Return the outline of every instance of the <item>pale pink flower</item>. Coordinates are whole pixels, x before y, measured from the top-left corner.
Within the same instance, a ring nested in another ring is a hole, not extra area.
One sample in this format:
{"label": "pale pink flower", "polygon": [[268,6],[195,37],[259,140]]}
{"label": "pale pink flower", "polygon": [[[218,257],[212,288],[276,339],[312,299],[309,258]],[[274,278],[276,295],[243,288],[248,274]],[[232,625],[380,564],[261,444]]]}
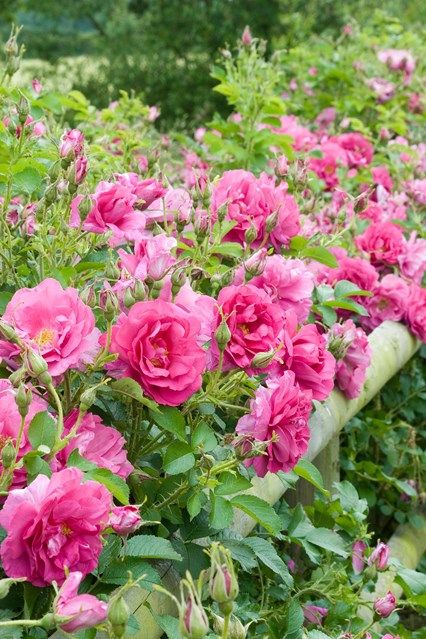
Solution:
{"label": "pale pink flower", "polygon": [[188,222],[190,218],[192,207],[192,199],[188,191],[183,188],[174,188],[170,187],[165,193],[164,198],[155,200],[144,212],[149,222],[161,222],[165,221],[170,222],[176,220],[183,222]]}
{"label": "pale pink flower", "polygon": [[242,44],[246,46],[250,46],[253,40],[249,26],[246,26],[242,34],[241,39]]}
{"label": "pale pink flower", "polygon": [[362,389],[366,377],[366,373],[371,361],[371,349],[366,335],[362,328],[356,327],[352,320],[348,319],[342,324],[335,324],[330,330],[327,338],[330,350],[336,356],[336,381],[338,386],[348,398],[352,399],[358,397]]}
{"label": "pale pink flower", "polygon": [[108,524],[118,535],[125,537],[134,532],[141,526],[142,522],[138,506],[134,505],[127,505],[125,506],[114,507],[111,512]]}
{"label": "pale pink flower", "polygon": [[426,289],[413,284],[410,288],[406,311],[406,320],[412,333],[423,342],[426,342]]}
{"label": "pale pink flower", "polygon": [[306,452],[310,436],[308,421],[312,408],[310,391],[302,391],[296,381],[294,373],[290,371],[285,371],[282,375],[274,379],[268,379],[265,386],[260,386],[250,404],[250,413],[240,418],[236,428],[237,433],[259,441],[274,440],[269,443],[265,454],[245,460],[246,465],[253,465],[257,475],[263,477],[268,472],[289,471],[295,466],[302,455]]}
{"label": "pale pink flower", "polygon": [[32,87],[35,93],[38,95],[42,92],[42,85],[40,81],[36,78],[35,77],[32,81]]}
{"label": "pale pink flower", "polygon": [[84,576],[82,572],[76,571],[69,573],[59,591],[54,603],[54,611],[56,615],[66,617],[71,617],[70,621],[65,623],[60,626],[66,633],[73,633],[86,628],[90,628],[106,620],[108,607],[106,603],[94,596],[89,594],[84,594],[78,595],[78,588]]}
{"label": "pale pink flower", "polygon": [[117,250],[120,257],[119,267],[125,269],[130,274],[138,280],[144,281],[148,277],[154,280],[161,280],[175,263],[176,259],[173,253],[177,245],[176,239],[162,234],[153,236],[136,241],[133,253],[129,253],[123,249]]}
{"label": "pale pink flower", "polygon": [[388,102],[394,95],[396,91],[396,87],[395,84],[383,78],[379,77],[374,77],[366,80],[366,85],[375,93],[378,102],[382,104]]}
{"label": "pale pink flower", "polygon": [[65,131],[61,138],[59,150],[59,153],[62,158],[74,158],[78,156],[83,152],[84,142],[84,136],[82,132],[78,129],[70,129],[72,130]]}
{"label": "pale pink flower", "polygon": [[396,598],[392,592],[388,590],[388,592],[384,597],[376,599],[374,603],[374,609],[377,614],[381,617],[385,618],[389,617],[391,613],[395,610],[397,602]]}
{"label": "pale pink flower", "polygon": [[406,183],[407,189],[408,187],[409,192],[416,202],[421,205],[426,205],[426,178],[422,179],[417,179],[411,180]]}
{"label": "pale pink flower", "polygon": [[111,494],[102,484],[90,480],[83,482],[83,472],[76,468],[68,468],[53,474],[50,479],[45,475],[40,474],[27,488],[11,490],[0,513],[0,524],[8,533],[0,547],[0,554],[5,573],[12,578],[26,577],[31,584],[41,587],[49,585],[54,581],[61,585],[66,579],[65,567],[70,571],[81,571],[84,576],[96,568],[102,548],[101,535],[107,524],[112,504]]}
{"label": "pale pink flower", "polygon": [[274,132],[281,134],[288,135],[293,138],[293,148],[298,151],[307,151],[313,148],[317,140],[316,135],[308,129],[299,123],[297,117],[293,115],[280,116],[281,124],[279,128],[275,128]]}
{"label": "pale pink flower", "polygon": [[399,256],[398,261],[403,276],[420,286],[426,269],[426,239],[418,238],[417,239],[415,231],[410,236],[409,240],[404,244],[404,253]]}
{"label": "pale pink flower", "polygon": [[361,324],[371,330],[372,330],[386,320],[397,321],[401,320],[405,314],[407,306],[409,294],[409,287],[403,279],[393,274],[386,274],[373,291],[373,297],[365,299],[364,305],[369,313],[369,317],[361,317]]}
{"label": "pale pink flower", "polygon": [[389,67],[389,69],[396,71],[402,71],[404,75],[404,83],[409,84],[416,66],[416,63],[414,58],[410,51],[395,49],[386,49],[378,52],[378,59]]}
{"label": "pale pink flower", "polygon": [[160,115],[160,110],[157,106],[153,105],[155,106],[150,106],[149,109],[147,118],[149,122],[154,122]]}
{"label": "pale pink flower", "polygon": [[[88,363],[92,362],[99,349],[98,341],[100,333],[95,326],[95,317],[90,307],[83,303],[76,289],[69,287],[64,290],[57,280],[48,278],[32,289],[24,288],[17,291],[8,304],[2,319],[15,328],[21,339],[28,342],[32,347],[37,349],[46,361],[51,375],[57,377],[70,368],[81,369]],[[0,341],[2,348],[5,343]],[[0,357],[3,349],[0,348]]]}
{"label": "pale pink flower", "polygon": [[355,574],[361,574],[364,568],[365,564],[365,551],[368,547],[366,543],[362,540],[358,540],[353,543],[352,550],[352,564],[353,570]]}

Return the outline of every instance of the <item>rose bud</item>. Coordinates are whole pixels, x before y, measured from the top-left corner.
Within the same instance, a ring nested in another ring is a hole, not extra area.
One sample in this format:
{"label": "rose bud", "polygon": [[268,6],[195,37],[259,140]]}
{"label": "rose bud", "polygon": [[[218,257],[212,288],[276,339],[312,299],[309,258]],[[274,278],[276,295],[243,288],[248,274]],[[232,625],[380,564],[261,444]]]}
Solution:
{"label": "rose bud", "polygon": [[60,626],[65,632],[72,633],[76,632],[82,629],[89,628],[103,622],[107,616],[107,604],[90,594],[84,594],[78,595],[78,588],[84,576],[80,571],[69,572],[69,574],[62,585],[54,602],[54,606],[55,616],[68,617],[68,621]]}
{"label": "rose bud", "polygon": [[232,603],[237,598],[239,591],[239,587],[230,553],[230,551],[226,549],[218,543],[214,543],[210,552],[211,562],[209,586],[210,597],[219,604],[219,607],[224,614],[229,614],[232,610]]}
{"label": "rose bud", "polygon": [[[247,627],[249,626],[244,626],[240,620],[235,616],[231,615],[229,622],[228,631],[228,639],[245,639],[247,632]],[[222,636],[224,625],[224,620],[222,617],[215,615],[214,618],[214,629],[216,633],[220,636]]]}
{"label": "rose bud", "polygon": [[81,154],[83,149],[84,141],[84,135],[80,130],[76,129],[72,129],[67,131],[62,135],[59,150],[60,157],[66,159],[71,159]]}
{"label": "rose bud", "polygon": [[116,533],[122,536],[127,536],[137,530],[140,526],[142,522],[142,519],[140,515],[138,506],[134,505],[126,505],[128,506],[114,507],[111,512],[108,524]]}
{"label": "rose bud", "polygon": [[241,41],[244,46],[250,46],[252,42],[252,35],[249,26],[247,25],[244,29],[244,30],[241,37]]}
{"label": "rose bud", "polygon": [[374,603],[374,609],[379,616],[386,618],[395,610],[397,601],[396,598],[390,590],[384,597],[376,599]]}
{"label": "rose bud", "polygon": [[327,608],[317,606],[313,605],[303,605],[303,611],[304,617],[307,622],[315,624],[322,625],[323,619],[327,616],[328,612],[329,612]]}
{"label": "rose bud", "polygon": [[373,565],[379,570],[385,570],[388,566],[390,550],[388,545],[382,542],[379,542],[376,547],[371,554],[368,559],[368,563],[371,567]]}
{"label": "rose bud", "polygon": [[114,635],[117,639],[121,639],[125,634],[127,625],[130,615],[129,607],[122,596],[118,596],[113,598],[110,602],[108,608],[108,621],[110,622]]}
{"label": "rose bud", "polygon": [[365,564],[364,555],[367,545],[364,541],[358,540],[353,544],[352,549],[352,564],[354,573],[358,574],[362,573]]}
{"label": "rose bud", "polygon": [[180,629],[183,636],[189,639],[201,639],[209,632],[209,626],[208,619],[199,597],[195,592],[189,591],[185,604],[180,606],[179,614]]}

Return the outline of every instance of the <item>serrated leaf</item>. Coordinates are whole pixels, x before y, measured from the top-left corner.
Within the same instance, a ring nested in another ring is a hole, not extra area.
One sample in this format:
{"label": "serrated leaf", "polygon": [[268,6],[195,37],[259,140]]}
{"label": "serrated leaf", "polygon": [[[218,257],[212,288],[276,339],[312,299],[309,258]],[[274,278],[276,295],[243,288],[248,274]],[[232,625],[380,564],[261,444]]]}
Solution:
{"label": "serrated leaf", "polygon": [[181,634],[179,625],[179,621],[177,618],[170,615],[160,615],[151,609],[151,612],[155,620],[160,627],[164,632],[168,639],[181,639]]}
{"label": "serrated leaf", "polygon": [[102,582],[113,584],[118,586],[123,585],[128,581],[128,577],[127,572],[130,571],[134,580],[144,575],[146,576],[138,584],[150,591],[152,590],[152,584],[161,584],[161,579],[158,573],[152,565],[138,557],[131,557],[127,556],[122,559],[115,559],[109,564],[102,575]]}
{"label": "serrated leaf", "polygon": [[187,510],[190,516],[191,521],[200,513],[202,506],[201,498],[199,493],[195,493],[188,498],[187,505]]}
{"label": "serrated leaf", "polygon": [[233,509],[231,503],[223,497],[212,494],[211,499],[211,509],[209,519],[211,527],[217,530],[222,530],[228,527],[232,523],[233,517]]}
{"label": "serrated leaf", "polygon": [[303,610],[301,606],[297,600],[294,599],[290,601],[287,612],[286,630],[284,635],[286,639],[299,639],[302,635],[302,630],[304,619]]}
{"label": "serrated leaf", "polygon": [[163,406],[159,406],[158,411],[154,412],[149,411],[151,419],[161,428],[175,435],[179,439],[184,442],[186,442],[186,426],[184,417],[181,412],[176,407]]}
{"label": "serrated leaf", "polygon": [[402,567],[397,569],[397,575],[395,579],[403,588],[406,593],[408,588],[408,594],[417,596],[426,594],[426,574],[418,572],[418,571]]}
{"label": "serrated leaf", "polygon": [[151,535],[136,535],[129,540],[126,546],[125,555],[131,557],[138,557],[148,559],[166,559],[178,561],[181,561],[181,557],[173,548],[169,540]]}
{"label": "serrated leaf", "polygon": [[215,246],[211,248],[211,253],[216,254],[238,258],[243,256],[243,247],[239,244],[232,242],[222,242],[219,246]]}
{"label": "serrated leaf", "polygon": [[324,488],[323,478],[320,472],[317,467],[308,460],[302,457],[297,464],[293,469],[298,476],[303,478],[314,486],[318,489],[324,494],[329,493]]}
{"label": "serrated leaf", "polygon": [[213,429],[204,422],[200,422],[195,429],[192,435],[191,441],[193,449],[198,447],[202,448],[204,452],[209,452],[214,449],[217,445],[217,440],[215,435]]}
{"label": "serrated leaf", "polygon": [[237,495],[231,499],[232,506],[243,511],[272,534],[278,533],[282,527],[282,523],[280,518],[270,504],[260,498],[253,495]]}
{"label": "serrated leaf", "polygon": [[55,442],[56,436],[56,423],[50,414],[46,411],[43,411],[36,414],[31,421],[28,430],[28,437],[33,449],[36,450],[41,446],[47,446],[51,450]]}
{"label": "serrated leaf", "polygon": [[354,283],[347,280],[341,280],[336,283],[334,288],[335,298],[337,299],[345,297],[358,296],[371,296],[371,292],[361,289],[356,285]]}
{"label": "serrated leaf", "polygon": [[227,472],[223,472],[218,477],[218,481],[219,483],[215,490],[215,494],[221,496],[234,494],[249,489],[251,486],[251,482],[241,475],[237,473]]}
{"label": "serrated leaf", "polygon": [[336,257],[330,251],[323,247],[312,247],[308,246],[302,250],[300,254],[302,257],[309,258],[332,268],[337,268],[338,264]]}
{"label": "serrated leaf", "polygon": [[85,474],[85,479],[94,480],[104,485],[119,502],[126,505],[129,501],[129,487],[123,479],[106,468],[97,468],[89,470]]}
{"label": "serrated leaf", "polygon": [[129,399],[132,399],[146,406],[151,410],[155,412],[159,410],[156,402],[145,396],[141,387],[136,381],[129,377],[125,377],[114,381],[110,385],[111,389],[115,392]]}
{"label": "serrated leaf", "polygon": [[283,580],[287,585],[292,586],[293,580],[285,563],[280,557],[272,544],[266,539],[258,537],[249,537],[244,540],[244,544],[252,549],[258,559],[275,573],[282,577]]}
{"label": "serrated leaf", "polygon": [[222,540],[223,545],[230,550],[232,558],[236,561],[238,561],[244,571],[249,571],[257,567],[257,559],[255,554],[253,550],[246,544],[245,545],[245,540]]}
{"label": "serrated leaf", "polygon": [[165,452],[163,459],[163,465],[164,471],[170,475],[174,475],[184,473],[194,467],[195,463],[195,457],[189,444],[182,442],[174,442],[169,445]]}
{"label": "serrated leaf", "polygon": [[313,528],[304,537],[305,540],[314,545],[334,553],[342,557],[347,557],[348,553],[343,540],[337,532],[326,528]]}

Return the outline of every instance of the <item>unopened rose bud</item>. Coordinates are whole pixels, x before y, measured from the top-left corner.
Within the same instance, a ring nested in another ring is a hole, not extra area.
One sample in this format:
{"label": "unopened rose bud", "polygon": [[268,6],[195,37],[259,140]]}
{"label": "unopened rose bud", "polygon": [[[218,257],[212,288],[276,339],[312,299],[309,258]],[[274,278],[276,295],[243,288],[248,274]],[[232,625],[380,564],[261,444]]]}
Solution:
{"label": "unopened rose bud", "polygon": [[31,403],[32,399],[32,392],[28,389],[21,383],[16,393],[15,398],[15,402],[18,408],[18,411],[21,417],[25,417],[28,413],[29,407]]}
{"label": "unopened rose bud", "polygon": [[376,547],[371,554],[368,559],[368,563],[370,566],[374,566],[379,570],[384,570],[388,567],[389,559],[390,549],[388,545],[382,542],[379,542]]}
{"label": "unopened rose bud", "polygon": [[4,50],[7,56],[10,57],[14,57],[18,56],[19,52],[19,49],[16,36],[13,32],[5,44]]}
{"label": "unopened rose bud", "polygon": [[255,369],[262,369],[267,367],[273,360],[275,356],[275,352],[273,349],[269,351],[257,353],[253,358],[251,363],[251,367]]}
{"label": "unopened rose bud", "polygon": [[252,44],[252,40],[253,40],[249,26],[247,25],[244,29],[244,30],[241,37],[241,41],[244,46],[249,46]]}
{"label": "unopened rose bud", "polygon": [[93,405],[96,400],[96,390],[92,388],[88,388],[81,394],[80,401],[80,408],[85,412]]}
{"label": "unopened rose bud", "polygon": [[47,205],[49,205],[53,203],[56,199],[58,194],[57,185],[58,184],[54,183],[48,186],[45,191],[44,195],[44,199]]}
{"label": "unopened rose bud", "polygon": [[6,340],[13,343],[17,343],[19,342],[19,338],[14,328],[2,320],[0,320],[0,333],[4,336]]}
{"label": "unopened rose bud", "polygon": [[361,574],[364,569],[365,565],[365,551],[368,547],[366,543],[362,540],[358,540],[353,543],[352,549],[352,564],[353,570],[355,574]]}
{"label": "unopened rose bud", "polygon": [[277,161],[275,167],[275,172],[278,177],[283,177],[287,175],[288,173],[288,168],[289,170],[287,158],[283,155],[277,159]]}
{"label": "unopened rose bud", "polygon": [[256,240],[258,232],[256,228],[252,223],[250,226],[245,232],[244,238],[247,245],[249,246]]}
{"label": "unopened rose bud", "polygon": [[[228,639],[245,639],[247,634],[247,627],[243,625],[241,621],[234,615],[231,615],[229,622],[228,631]],[[213,625],[215,632],[220,636],[222,636],[224,625],[224,620],[222,617],[215,615]]]}
{"label": "unopened rose bud", "polygon": [[114,635],[117,639],[121,639],[125,634],[127,625],[130,615],[129,607],[122,596],[112,598],[108,607],[108,621],[110,622]]}
{"label": "unopened rose bud", "polygon": [[380,617],[387,618],[395,610],[397,601],[396,598],[391,591],[389,591],[384,597],[376,599],[374,603],[374,609]]}
{"label": "unopened rose bud", "polygon": [[191,593],[188,597],[185,606],[181,607],[179,618],[181,634],[189,639],[201,639],[209,632],[209,625],[207,616],[203,607],[201,601],[197,601]]}
{"label": "unopened rose bud", "polygon": [[18,389],[19,386],[23,381],[25,379],[26,373],[25,369],[22,367],[15,371],[9,376],[9,380],[14,387]]}
{"label": "unopened rose bud", "polygon": [[139,507],[135,505],[129,505],[125,506],[119,506],[112,509],[108,523],[109,526],[118,534],[125,537],[134,532],[139,528],[142,522],[141,516],[139,512]]}
{"label": "unopened rose bud", "polygon": [[46,362],[42,356],[37,353],[33,351],[28,351],[24,357],[26,369],[30,376],[38,378],[46,386],[52,383],[52,379],[48,371],[48,367]]}
{"label": "unopened rose bud", "polygon": [[87,195],[82,197],[82,199],[78,205],[78,210],[80,217],[81,221],[84,221],[92,209],[93,208],[93,204],[91,198]]}
{"label": "unopened rose bud", "polygon": [[215,333],[215,337],[218,348],[222,352],[224,351],[231,338],[231,332],[227,323],[225,320],[222,320],[220,324]]}
{"label": "unopened rose bud", "polygon": [[72,129],[67,131],[62,135],[59,149],[59,153],[60,157],[66,160],[71,160],[81,154],[83,150],[84,142],[84,135],[80,130],[76,129]]}
{"label": "unopened rose bud", "polygon": [[171,276],[172,289],[172,296],[175,297],[179,292],[183,285],[185,284],[186,280],[186,276],[184,270],[180,269],[173,272]]}
{"label": "unopened rose bud", "polygon": [[157,281],[153,281],[151,286],[150,289],[151,298],[154,299],[154,300],[158,298],[161,292],[162,288],[163,288],[164,280],[155,280]]}
{"label": "unopened rose bud", "polygon": [[56,627],[59,622],[59,620],[58,616],[53,613],[46,613],[42,618],[39,623],[39,624],[43,629],[48,631],[52,630]]}
{"label": "unopened rose bud", "polygon": [[17,105],[17,109],[19,121],[22,124],[24,124],[29,114],[29,103],[27,99],[24,95],[21,94],[21,96]]}
{"label": "unopened rose bud", "polygon": [[16,455],[15,447],[10,439],[4,446],[1,453],[1,456],[3,468],[10,468],[15,461]]}
{"label": "unopened rose bud", "polygon": [[211,560],[211,564],[209,586],[209,592],[212,599],[218,603],[220,608],[223,613],[228,614],[232,611],[232,606],[227,606],[223,607],[224,604],[232,604],[237,597],[239,592],[239,586],[232,560],[229,550],[215,542],[210,553]]}
{"label": "unopened rose bud", "polygon": [[96,294],[94,289],[92,286],[88,286],[82,290],[80,294],[80,298],[83,302],[83,303],[92,308],[93,308],[97,305]]}
{"label": "unopened rose bud", "polygon": [[133,306],[136,300],[135,299],[130,288],[127,288],[125,291],[123,301],[124,301],[124,305],[127,309]]}
{"label": "unopened rose bud", "polygon": [[137,280],[133,288],[133,295],[136,301],[142,301],[146,299],[147,297],[147,290],[144,284],[144,283],[139,280]]}
{"label": "unopened rose bud", "polygon": [[105,303],[104,312],[105,317],[107,321],[112,321],[114,318],[118,310],[118,302],[116,296],[111,291],[107,291],[106,299]]}
{"label": "unopened rose bud", "polygon": [[276,211],[272,213],[266,218],[265,226],[266,230],[267,233],[271,233],[275,228],[277,224],[278,218],[278,211]]}

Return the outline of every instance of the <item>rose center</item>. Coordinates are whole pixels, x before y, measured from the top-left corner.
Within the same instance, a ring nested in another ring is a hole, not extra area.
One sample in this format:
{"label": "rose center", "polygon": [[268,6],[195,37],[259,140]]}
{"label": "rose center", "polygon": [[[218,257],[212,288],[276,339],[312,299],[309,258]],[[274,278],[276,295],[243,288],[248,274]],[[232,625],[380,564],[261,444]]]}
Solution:
{"label": "rose center", "polygon": [[62,523],[60,527],[61,533],[65,536],[70,536],[72,533],[72,531],[70,527],[65,523]]}
{"label": "rose center", "polygon": [[38,333],[34,339],[34,340],[38,345],[38,346],[42,348],[44,347],[52,344],[55,336],[55,332],[51,329],[45,328]]}

